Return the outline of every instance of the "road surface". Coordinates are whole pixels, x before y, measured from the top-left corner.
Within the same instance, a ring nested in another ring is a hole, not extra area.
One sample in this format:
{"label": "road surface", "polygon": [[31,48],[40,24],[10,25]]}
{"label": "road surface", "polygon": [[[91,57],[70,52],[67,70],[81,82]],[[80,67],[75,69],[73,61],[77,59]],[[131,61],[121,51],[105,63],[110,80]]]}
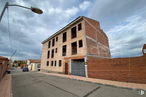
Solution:
{"label": "road surface", "polygon": [[101,85],[87,82],[80,81],[64,78],[48,75],[42,74],[35,72],[22,72],[22,70],[15,68],[16,69],[12,70],[12,91],[13,97],[146,97],[146,91],[144,95],[140,95],[138,91],[136,90],[131,90],[119,88],[108,86]]}

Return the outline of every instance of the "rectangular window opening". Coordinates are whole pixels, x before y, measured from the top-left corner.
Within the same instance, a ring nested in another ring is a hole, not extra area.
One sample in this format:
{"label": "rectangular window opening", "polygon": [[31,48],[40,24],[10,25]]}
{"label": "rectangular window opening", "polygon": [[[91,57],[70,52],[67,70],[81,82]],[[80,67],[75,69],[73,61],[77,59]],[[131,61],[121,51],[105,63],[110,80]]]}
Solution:
{"label": "rectangular window opening", "polygon": [[56,47],[55,53],[57,53],[57,49]]}
{"label": "rectangular window opening", "polygon": [[1,66],[3,62],[0,62],[0,64]]}
{"label": "rectangular window opening", "polygon": [[62,56],[66,56],[66,50],[67,46],[65,45],[63,46],[62,47]]}
{"label": "rectangular window opening", "polygon": [[51,58],[54,58],[54,49],[52,49],[52,54]]}
{"label": "rectangular window opening", "polygon": [[55,44],[55,39],[53,39],[52,42],[52,48]]}
{"label": "rectangular window opening", "polygon": [[51,41],[49,41],[48,44],[48,48],[50,48]]}
{"label": "rectangular window opening", "polygon": [[51,61],[51,66],[53,66],[53,61]]}
{"label": "rectangular window opening", "polygon": [[56,43],[58,41],[58,37],[56,37]]}
{"label": "rectangular window opening", "polygon": [[76,26],[72,28],[71,31],[71,39],[75,38],[76,36]]}
{"label": "rectangular window opening", "polygon": [[63,42],[65,42],[67,37],[66,33],[67,32],[63,33]]}
{"label": "rectangular window opening", "polygon": [[48,56],[47,56],[49,59],[50,55],[50,51],[48,51]]}
{"label": "rectangular window opening", "polygon": [[78,31],[80,31],[82,29],[81,24],[82,23],[78,24]]}
{"label": "rectangular window opening", "polygon": [[56,59],[55,61],[55,67],[56,65]]}
{"label": "rectangular window opening", "polygon": [[61,68],[61,65],[62,61],[60,59],[59,61],[59,65]]}
{"label": "rectangular window opening", "polygon": [[75,42],[71,44],[72,48],[72,55],[78,54],[77,53],[77,42]]}
{"label": "rectangular window opening", "polygon": [[49,66],[49,61],[47,61],[47,66]]}
{"label": "rectangular window opening", "polygon": [[83,46],[82,44],[82,40],[79,40],[79,48]]}

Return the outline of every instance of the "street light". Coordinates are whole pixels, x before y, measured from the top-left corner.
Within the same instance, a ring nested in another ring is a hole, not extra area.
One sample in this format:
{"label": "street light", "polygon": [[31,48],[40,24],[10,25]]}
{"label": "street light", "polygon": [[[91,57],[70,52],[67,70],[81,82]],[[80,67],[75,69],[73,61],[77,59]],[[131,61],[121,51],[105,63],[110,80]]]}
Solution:
{"label": "street light", "polygon": [[43,12],[41,9],[33,7],[30,8],[23,6],[15,4],[9,4],[7,1],[0,16],[0,22],[1,20],[5,10],[8,6],[16,6],[28,9],[32,11],[33,12],[37,13],[38,14],[42,14]]}

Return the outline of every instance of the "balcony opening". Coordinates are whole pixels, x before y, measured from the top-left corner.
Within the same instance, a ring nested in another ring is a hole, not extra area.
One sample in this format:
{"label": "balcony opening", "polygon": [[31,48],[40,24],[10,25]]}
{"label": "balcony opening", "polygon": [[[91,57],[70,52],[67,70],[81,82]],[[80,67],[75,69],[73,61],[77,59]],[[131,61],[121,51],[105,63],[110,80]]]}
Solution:
{"label": "balcony opening", "polygon": [[66,33],[67,32],[63,33],[63,42],[65,42],[67,37]]}
{"label": "balcony opening", "polygon": [[48,48],[50,48],[51,41],[49,41],[48,44]]}
{"label": "balcony opening", "polygon": [[78,24],[78,31],[82,30],[82,28],[81,24],[82,23]]}
{"label": "balcony opening", "polygon": [[50,51],[48,51],[48,56],[47,56],[49,59],[50,55]]}
{"label": "balcony opening", "polygon": [[51,58],[54,58],[54,49],[52,49],[52,54]]}
{"label": "balcony opening", "polygon": [[75,38],[76,36],[76,25],[75,27],[71,29],[71,39]]}
{"label": "balcony opening", "polygon": [[83,46],[82,44],[82,40],[79,40],[79,48]]}
{"label": "balcony opening", "polygon": [[62,56],[66,56],[66,50],[67,46],[65,45],[63,46],[62,47]]}
{"label": "balcony opening", "polygon": [[53,39],[52,42],[52,48],[55,44],[55,39]]}
{"label": "balcony opening", "polygon": [[71,44],[72,48],[72,55],[78,54],[77,53],[77,42],[75,42]]}

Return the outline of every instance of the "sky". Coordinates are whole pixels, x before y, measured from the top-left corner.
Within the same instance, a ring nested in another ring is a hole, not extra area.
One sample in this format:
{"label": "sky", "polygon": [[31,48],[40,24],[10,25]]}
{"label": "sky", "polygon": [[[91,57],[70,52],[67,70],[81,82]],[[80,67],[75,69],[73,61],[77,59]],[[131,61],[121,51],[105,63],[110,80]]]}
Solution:
{"label": "sky", "polygon": [[32,7],[31,6],[39,8],[43,10],[43,14],[38,14],[34,13],[27,9],[22,8],[15,6],[10,6],[6,9],[4,14],[0,23],[0,56],[2,56],[10,58],[13,54],[16,50],[16,52],[12,58],[14,60],[40,59],[41,59],[42,47],[42,41],[43,41],[58,31],[66,25],[75,19],[79,16],[85,16],[100,22],[100,26],[107,35],[109,40],[110,49],[112,58],[127,57],[131,57],[142,56],[142,48],[145,43],[146,45],[146,0],[90,0],[0,0],[0,14],[6,2],[9,2],[9,4],[16,4],[28,7]]}

